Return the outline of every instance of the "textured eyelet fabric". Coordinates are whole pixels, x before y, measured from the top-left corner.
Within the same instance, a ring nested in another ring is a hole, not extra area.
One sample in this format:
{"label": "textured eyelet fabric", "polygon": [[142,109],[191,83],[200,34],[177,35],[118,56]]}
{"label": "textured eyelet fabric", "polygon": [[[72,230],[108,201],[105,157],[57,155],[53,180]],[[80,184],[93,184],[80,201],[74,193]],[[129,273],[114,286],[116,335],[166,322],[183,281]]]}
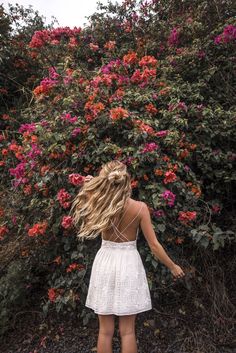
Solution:
{"label": "textured eyelet fabric", "polygon": [[137,249],[137,239],[130,241],[118,242],[102,239],[101,247],[96,254],[92,266],[90,280],[85,306],[93,309],[95,313],[104,315],[113,314],[121,316],[135,314],[152,309],[151,297],[145,270],[141,257]]}

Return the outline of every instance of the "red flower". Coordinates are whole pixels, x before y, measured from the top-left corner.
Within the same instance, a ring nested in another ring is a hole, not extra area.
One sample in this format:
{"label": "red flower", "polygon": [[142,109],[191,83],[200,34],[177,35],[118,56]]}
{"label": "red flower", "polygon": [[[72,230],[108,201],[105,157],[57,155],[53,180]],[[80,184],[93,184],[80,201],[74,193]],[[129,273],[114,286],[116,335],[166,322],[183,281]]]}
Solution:
{"label": "red flower", "polygon": [[131,187],[132,189],[137,187],[138,185],[138,180],[132,180],[131,183]]}
{"label": "red flower", "polygon": [[38,235],[42,235],[45,234],[47,226],[47,222],[43,222],[39,223],[36,223],[33,227],[28,230],[28,234],[30,237],[34,237]]}
{"label": "red flower", "polygon": [[156,107],[151,103],[147,104],[149,105],[145,105],[145,107],[146,111],[147,111],[151,114],[156,114],[158,111]]}
{"label": "red flower", "polygon": [[165,174],[165,179],[163,180],[164,184],[170,183],[175,181],[177,178],[176,174],[172,171],[167,171]]}
{"label": "red flower", "polygon": [[78,174],[72,173],[74,174],[70,174],[69,177],[69,182],[74,185],[82,185],[84,183],[85,177],[79,174]]}
{"label": "red flower", "polygon": [[55,288],[52,288],[48,289],[48,297],[51,302],[55,302],[56,298],[57,298],[57,294],[55,290]]}
{"label": "red flower", "polygon": [[66,208],[70,207],[71,203],[69,200],[71,197],[71,196],[63,187],[62,190],[61,188],[57,194],[57,199],[62,207],[66,209]]}
{"label": "red flower", "polygon": [[62,227],[66,229],[70,228],[73,222],[73,220],[71,216],[64,216],[61,223]]}
{"label": "red flower", "polygon": [[48,290],[48,297],[51,302],[55,302],[56,298],[64,292],[64,289],[58,288],[51,288],[49,289]]}
{"label": "red flower", "polygon": [[5,234],[9,233],[9,229],[4,225],[5,226],[0,226],[0,240],[2,240]]}
{"label": "red flower", "polygon": [[195,219],[196,219],[196,211],[189,211],[183,212],[185,211],[179,211],[179,215],[178,219],[181,223],[186,224],[189,222],[187,221],[191,221]]}
{"label": "red flower", "polygon": [[124,109],[121,107],[116,107],[118,108],[114,108],[110,110],[110,118],[113,120],[117,120],[121,119],[125,117],[128,117],[129,115],[128,111]]}
{"label": "red flower", "polygon": [[71,264],[67,267],[66,272],[71,272],[73,270],[78,269],[76,270],[81,270],[85,269],[85,266],[82,264],[73,263]]}
{"label": "red flower", "polygon": [[156,66],[157,64],[157,59],[156,59],[152,56],[144,56],[139,62],[139,66],[145,66],[149,65],[152,66]]}
{"label": "red flower", "polygon": [[137,59],[137,53],[133,52],[132,52],[130,53],[129,53],[125,55],[124,54],[123,61],[124,63],[130,65],[136,63]]}

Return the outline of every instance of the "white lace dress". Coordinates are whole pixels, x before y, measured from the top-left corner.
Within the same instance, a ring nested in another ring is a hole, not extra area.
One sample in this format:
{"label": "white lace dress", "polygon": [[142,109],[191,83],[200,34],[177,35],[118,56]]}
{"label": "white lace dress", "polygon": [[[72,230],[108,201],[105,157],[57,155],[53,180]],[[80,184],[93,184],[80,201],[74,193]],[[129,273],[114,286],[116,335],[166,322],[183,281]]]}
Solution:
{"label": "white lace dress", "polygon": [[[146,311],[152,309],[152,305],[150,293],[145,270],[143,263],[137,248],[137,242],[138,230],[137,228],[136,239],[132,241],[125,241],[119,242],[102,239],[101,247],[96,254],[93,262],[87,296],[85,306],[93,309],[95,313],[104,315],[113,314],[120,316],[134,314]],[[113,228],[116,233],[117,237],[121,239],[126,236],[122,233],[128,226],[120,233],[118,229],[113,222]]]}

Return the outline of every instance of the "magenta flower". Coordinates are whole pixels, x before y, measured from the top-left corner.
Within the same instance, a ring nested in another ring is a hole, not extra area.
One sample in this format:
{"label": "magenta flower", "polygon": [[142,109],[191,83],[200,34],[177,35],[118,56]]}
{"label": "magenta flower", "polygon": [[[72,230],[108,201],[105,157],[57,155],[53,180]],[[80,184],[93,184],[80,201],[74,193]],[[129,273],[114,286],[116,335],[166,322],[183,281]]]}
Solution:
{"label": "magenta flower", "polygon": [[145,144],[145,145],[142,151],[141,151],[142,153],[151,152],[159,148],[159,146],[154,142],[150,143]]}
{"label": "magenta flower", "polygon": [[72,137],[76,137],[81,131],[81,129],[80,128],[76,128],[72,131],[71,135]]}
{"label": "magenta flower", "polygon": [[163,130],[156,132],[156,134],[154,135],[161,137],[163,137],[167,135],[169,131],[167,130]]}
{"label": "magenta flower", "polygon": [[179,43],[179,33],[176,27],[174,28],[173,28],[168,38],[168,42],[167,40],[169,46],[172,47],[177,46]]}
{"label": "magenta flower", "polygon": [[153,213],[154,216],[158,218],[164,217],[165,216],[165,212],[164,211],[160,209],[161,210],[155,210]]}
{"label": "magenta flower", "polygon": [[173,207],[174,205],[175,200],[176,196],[176,195],[171,192],[170,190],[167,190],[163,192],[160,196],[167,201],[168,206]]}
{"label": "magenta flower", "polygon": [[232,25],[227,25],[224,29],[223,33],[222,33],[214,38],[214,42],[217,46],[218,45],[222,43],[228,43],[235,40],[236,38],[236,26]]}
{"label": "magenta flower", "polygon": [[23,132],[27,132],[31,133],[36,131],[36,127],[35,123],[28,123],[24,124],[21,124],[20,129],[19,127],[18,132],[22,133]]}

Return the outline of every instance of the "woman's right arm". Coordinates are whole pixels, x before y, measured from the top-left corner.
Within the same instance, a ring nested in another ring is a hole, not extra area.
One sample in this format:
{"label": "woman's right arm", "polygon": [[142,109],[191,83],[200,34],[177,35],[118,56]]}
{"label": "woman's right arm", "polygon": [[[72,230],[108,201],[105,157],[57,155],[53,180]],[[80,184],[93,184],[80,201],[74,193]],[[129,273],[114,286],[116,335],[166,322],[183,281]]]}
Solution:
{"label": "woman's right arm", "polygon": [[179,266],[173,262],[157,239],[152,223],[150,213],[147,205],[143,201],[143,206],[141,214],[140,224],[143,234],[147,241],[151,251],[164,265],[168,267],[174,277],[180,278],[180,277],[184,276],[184,273],[180,266]]}

